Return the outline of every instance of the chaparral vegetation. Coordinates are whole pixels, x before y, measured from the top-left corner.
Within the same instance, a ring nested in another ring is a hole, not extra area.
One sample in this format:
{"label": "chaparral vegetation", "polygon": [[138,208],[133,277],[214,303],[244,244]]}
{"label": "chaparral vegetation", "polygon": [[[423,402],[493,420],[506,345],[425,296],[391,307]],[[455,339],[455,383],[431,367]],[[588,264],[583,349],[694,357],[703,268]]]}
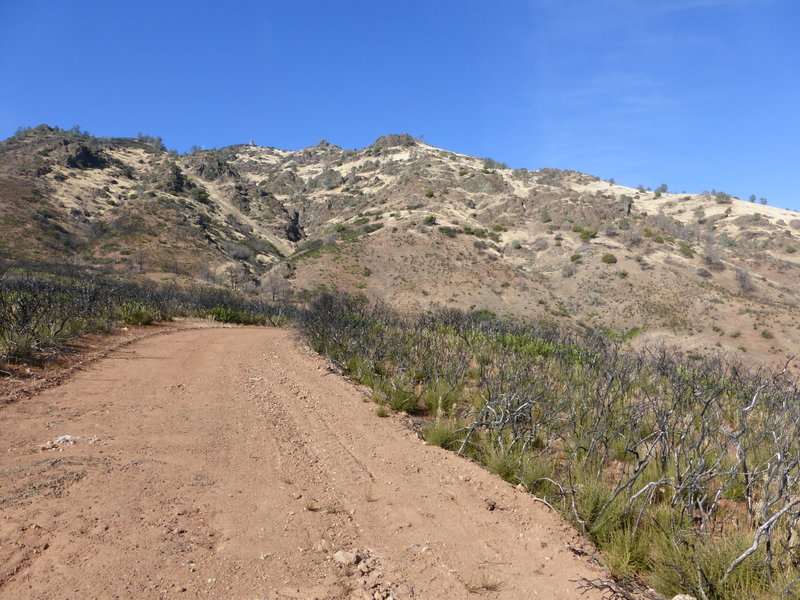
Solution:
{"label": "chaparral vegetation", "polygon": [[768,373],[721,360],[693,361],[664,346],[633,352],[605,335],[575,334],[549,324],[502,320],[489,314],[441,308],[412,318],[399,316],[382,305],[371,305],[356,297],[326,294],[316,299],[302,318],[302,326],[314,348],[330,357],[350,376],[371,388],[374,402],[421,418],[424,439],[484,464],[504,479],[538,495],[582,531],[603,551],[603,561],[621,583],[643,580],[666,596],[684,593],[703,599],[780,598],[799,597],[797,528],[800,517],[800,392],[784,371]]}

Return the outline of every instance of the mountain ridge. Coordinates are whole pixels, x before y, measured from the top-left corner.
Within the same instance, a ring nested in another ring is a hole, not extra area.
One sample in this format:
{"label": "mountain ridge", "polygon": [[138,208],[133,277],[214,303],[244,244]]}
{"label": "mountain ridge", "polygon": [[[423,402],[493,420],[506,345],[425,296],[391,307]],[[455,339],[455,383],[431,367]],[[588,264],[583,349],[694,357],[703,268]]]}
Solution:
{"label": "mountain ridge", "polygon": [[405,134],[387,134],[361,150],[346,150],[325,142],[295,151],[244,144],[180,155],[166,150],[158,138],[101,138],[42,125],[22,132],[0,143],[0,254],[10,261],[68,263],[121,276],[208,282],[279,297],[305,298],[319,290],[335,288],[386,301],[404,311],[420,311],[439,304],[599,330],[612,338],[643,344],[665,342],[681,346],[691,357],[727,353],[766,363],[783,362],[798,344],[798,247],[800,243],[800,215],[792,211],[745,202],[722,193],[681,194],[630,188],[576,171],[511,169],[495,161],[435,148]]}

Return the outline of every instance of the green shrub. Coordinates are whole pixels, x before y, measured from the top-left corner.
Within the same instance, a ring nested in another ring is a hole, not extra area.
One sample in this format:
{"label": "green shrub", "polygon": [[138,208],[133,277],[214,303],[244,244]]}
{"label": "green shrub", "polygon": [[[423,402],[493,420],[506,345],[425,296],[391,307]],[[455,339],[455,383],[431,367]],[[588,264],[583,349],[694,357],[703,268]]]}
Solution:
{"label": "green shrub", "polygon": [[126,325],[148,325],[153,323],[156,319],[156,315],[154,311],[139,302],[126,302],[119,308],[120,317]]}
{"label": "green shrub", "polygon": [[521,469],[519,477],[521,484],[525,487],[528,492],[540,497],[546,497],[550,492],[554,493],[558,491],[556,487],[548,480],[552,479],[554,472],[554,467],[551,461],[545,458],[532,458],[526,460]]}
{"label": "green shrub", "polygon": [[432,189],[428,188],[424,190],[424,195],[426,198],[430,198],[434,197],[434,192]]}
{"label": "green shrub", "polygon": [[571,262],[575,262],[579,261],[582,257],[582,255],[578,253],[577,253],[570,255],[570,260]]}
{"label": "green shrub", "polygon": [[427,413],[434,415],[438,417],[450,416],[458,397],[461,392],[460,388],[454,388],[449,384],[440,380],[438,380],[425,386],[422,396],[422,402]]}
{"label": "green shrub", "polygon": [[430,444],[435,445],[450,450],[457,450],[463,437],[461,434],[459,424],[454,421],[439,421],[430,423],[423,428],[422,433],[423,439]]}
{"label": "green shrub", "polygon": [[508,169],[508,164],[495,160],[490,157],[484,158],[483,166],[484,172],[496,169]]}
{"label": "green shrub", "polygon": [[208,192],[203,188],[195,187],[190,190],[189,194],[192,199],[203,204],[210,204],[210,197]]}
{"label": "green shrub", "polygon": [[617,263],[617,259],[614,254],[610,253],[604,253],[601,258],[602,262],[606,264],[613,264]]}
{"label": "green shrub", "polygon": [[461,229],[463,233],[469,235],[473,235],[478,238],[483,239],[487,237],[489,233],[486,229],[482,228],[474,228],[469,226],[465,226]]}
{"label": "green shrub", "polygon": [[610,532],[601,544],[603,552],[602,563],[619,579],[625,581],[633,580],[638,574],[651,568],[653,563],[650,556],[650,545],[648,536],[636,535],[630,526]]}
{"label": "green shrub", "polygon": [[409,414],[419,414],[424,411],[419,405],[417,396],[411,384],[398,377],[381,380],[380,384],[376,392],[376,396],[380,403],[388,404],[394,411],[401,412],[405,412]]}
{"label": "green shrub", "polygon": [[488,470],[505,480],[512,483],[519,483],[521,472],[521,466],[519,454],[503,450],[495,446],[490,445],[489,448],[485,449],[482,461]]}
{"label": "green shrub", "polygon": [[769,594],[768,574],[763,565],[763,548],[744,561],[725,583],[720,582],[729,564],[752,544],[752,537],[742,533],[735,532],[727,535],[675,541],[665,536],[656,536],[655,541],[655,556],[653,562],[653,580],[656,590],[667,597],[688,593],[702,598],[701,589],[710,600],[739,600],[743,598],[773,599],[798,597],[796,592],[788,596]]}
{"label": "green shrub", "polygon": [[378,230],[384,227],[384,223],[372,223],[362,227],[361,231],[366,234],[368,234]]}
{"label": "green shrub", "polygon": [[587,229],[581,226],[575,225],[570,229],[574,232],[578,233],[581,240],[585,242],[597,236],[598,230]]}
{"label": "green shrub", "polygon": [[24,360],[33,357],[37,349],[37,341],[35,336],[29,333],[8,331],[0,335],[0,357],[5,359]]}
{"label": "green shrub", "polygon": [[489,321],[493,320],[498,316],[490,310],[486,309],[480,309],[472,312],[472,318],[479,322],[484,321]]}

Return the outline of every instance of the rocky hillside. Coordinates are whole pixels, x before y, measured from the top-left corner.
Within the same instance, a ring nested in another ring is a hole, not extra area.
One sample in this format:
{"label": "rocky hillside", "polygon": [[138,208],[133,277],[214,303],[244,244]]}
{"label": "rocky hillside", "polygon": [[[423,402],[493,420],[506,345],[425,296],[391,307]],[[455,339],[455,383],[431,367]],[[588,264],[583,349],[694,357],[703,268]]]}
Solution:
{"label": "rocky hillside", "polygon": [[574,171],[509,169],[503,164],[434,148],[405,135],[388,135],[362,150],[346,150],[324,142],[296,152],[246,145],[180,155],[166,151],[157,139],[99,138],[43,126],[23,131],[0,144],[0,251],[7,260],[79,264],[127,277],[173,278],[231,285],[276,297],[291,294],[300,299],[316,290],[337,288],[384,300],[405,311],[443,305],[544,320],[601,331],[612,338],[642,344],[663,341],[677,344],[696,357],[726,352],[748,360],[782,364],[798,346],[800,213],[740,201],[721,192],[692,195],[632,189]]}

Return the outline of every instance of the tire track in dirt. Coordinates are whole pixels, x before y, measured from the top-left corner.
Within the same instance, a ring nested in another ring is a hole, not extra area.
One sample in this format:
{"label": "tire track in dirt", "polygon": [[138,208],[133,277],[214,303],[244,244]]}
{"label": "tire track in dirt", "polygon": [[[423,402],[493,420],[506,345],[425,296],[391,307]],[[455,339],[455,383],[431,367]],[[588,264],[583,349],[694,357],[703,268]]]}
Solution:
{"label": "tire track in dirt", "polygon": [[[362,392],[327,368],[326,363],[285,330],[242,328],[181,331],[136,342],[97,362],[62,385],[0,410],[0,598],[269,598],[468,598],[479,592],[495,598],[575,598],[582,597],[574,580],[602,575],[597,568],[568,552],[565,543],[578,543],[571,529],[530,497],[469,462],[418,440],[398,416],[379,420]],[[487,500],[508,510],[487,511]]]}

